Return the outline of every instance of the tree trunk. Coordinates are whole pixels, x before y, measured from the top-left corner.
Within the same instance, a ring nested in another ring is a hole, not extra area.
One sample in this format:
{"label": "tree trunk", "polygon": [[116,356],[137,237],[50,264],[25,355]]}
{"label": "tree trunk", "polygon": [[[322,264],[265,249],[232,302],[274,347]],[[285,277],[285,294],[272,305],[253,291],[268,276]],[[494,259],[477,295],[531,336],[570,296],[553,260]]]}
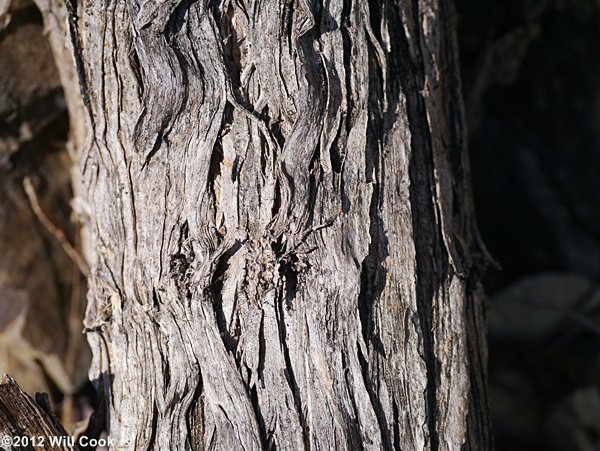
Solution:
{"label": "tree trunk", "polygon": [[486,257],[477,235],[472,208],[459,77],[454,39],[454,14],[448,0],[391,1],[325,0],[120,1],[72,3],[66,0],[67,38],[72,43],[89,135],[80,155],[81,191],[88,204],[91,272],[86,327],[95,358],[91,372],[109,405],[108,425],[111,437],[125,449],[433,449],[490,449],[485,379],[486,350],[479,279]]}

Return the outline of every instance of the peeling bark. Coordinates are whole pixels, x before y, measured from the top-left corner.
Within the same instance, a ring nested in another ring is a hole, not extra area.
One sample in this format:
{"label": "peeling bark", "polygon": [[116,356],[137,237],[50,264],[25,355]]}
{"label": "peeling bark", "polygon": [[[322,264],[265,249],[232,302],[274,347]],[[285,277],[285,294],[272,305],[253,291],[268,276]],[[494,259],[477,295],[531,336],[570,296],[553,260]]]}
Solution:
{"label": "peeling bark", "polygon": [[465,130],[454,39],[454,15],[448,1],[220,1],[140,1],[72,3],[66,0],[69,30],[89,135],[80,157],[83,191],[89,206],[91,275],[86,327],[95,358],[91,372],[109,404],[109,434],[126,449],[429,449],[490,448],[485,381],[485,343],[479,279],[486,257],[475,228],[464,139]]}

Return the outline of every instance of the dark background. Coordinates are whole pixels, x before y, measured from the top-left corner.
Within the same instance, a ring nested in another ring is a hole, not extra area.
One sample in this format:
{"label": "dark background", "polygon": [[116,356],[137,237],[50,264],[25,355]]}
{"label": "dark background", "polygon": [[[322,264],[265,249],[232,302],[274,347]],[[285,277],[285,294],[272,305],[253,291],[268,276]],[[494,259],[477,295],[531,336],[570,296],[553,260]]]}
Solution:
{"label": "dark background", "polygon": [[490,399],[497,450],[600,450],[600,293],[598,289],[600,273],[600,2],[589,0],[553,1],[529,0],[457,0],[458,29],[465,100],[467,108],[474,192],[480,230],[488,249],[502,270],[489,270],[484,284],[489,295]]}

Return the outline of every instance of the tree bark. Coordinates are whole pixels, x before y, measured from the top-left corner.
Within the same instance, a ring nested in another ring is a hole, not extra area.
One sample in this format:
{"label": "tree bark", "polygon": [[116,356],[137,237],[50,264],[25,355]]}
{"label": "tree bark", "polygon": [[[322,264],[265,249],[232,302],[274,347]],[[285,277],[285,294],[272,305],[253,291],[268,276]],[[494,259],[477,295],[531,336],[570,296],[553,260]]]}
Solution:
{"label": "tree bark", "polygon": [[452,8],[448,0],[362,2],[350,0],[225,1],[127,1],[67,3],[68,28],[87,121],[88,139],[80,154],[81,188],[88,205],[91,272],[86,327],[95,358],[91,372],[109,405],[108,431],[124,449],[351,449],[487,449],[491,448],[485,387],[486,357],[480,276],[487,257],[477,235],[472,206]]}
{"label": "tree bark", "polygon": [[56,451],[79,449],[76,447],[67,447],[69,437],[52,411],[48,395],[37,393],[35,401],[25,393],[9,375],[5,374],[0,378],[0,439],[1,449],[9,451],[16,450],[41,448],[45,450]]}

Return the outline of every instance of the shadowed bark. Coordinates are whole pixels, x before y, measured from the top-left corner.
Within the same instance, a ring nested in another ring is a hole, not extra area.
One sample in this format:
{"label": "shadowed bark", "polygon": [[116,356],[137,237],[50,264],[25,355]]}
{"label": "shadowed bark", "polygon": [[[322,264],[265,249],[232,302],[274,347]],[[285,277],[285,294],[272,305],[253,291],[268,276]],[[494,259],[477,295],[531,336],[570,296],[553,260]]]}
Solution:
{"label": "shadowed bark", "polygon": [[[485,379],[486,351],[479,279],[486,259],[473,219],[462,104],[454,38],[454,14],[447,1],[189,1],[66,2],[66,6],[45,4],[45,17],[68,17],[54,32],[71,46],[84,113],[73,112],[82,104],[70,102],[71,115],[88,130],[86,145],[80,148],[81,197],[88,227],[89,292],[86,325],[95,360],[91,372],[109,405],[109,435],[126,449],[429,449],[490,448]],[[73,93],[74,77],[63,76],[63,80]]]}

